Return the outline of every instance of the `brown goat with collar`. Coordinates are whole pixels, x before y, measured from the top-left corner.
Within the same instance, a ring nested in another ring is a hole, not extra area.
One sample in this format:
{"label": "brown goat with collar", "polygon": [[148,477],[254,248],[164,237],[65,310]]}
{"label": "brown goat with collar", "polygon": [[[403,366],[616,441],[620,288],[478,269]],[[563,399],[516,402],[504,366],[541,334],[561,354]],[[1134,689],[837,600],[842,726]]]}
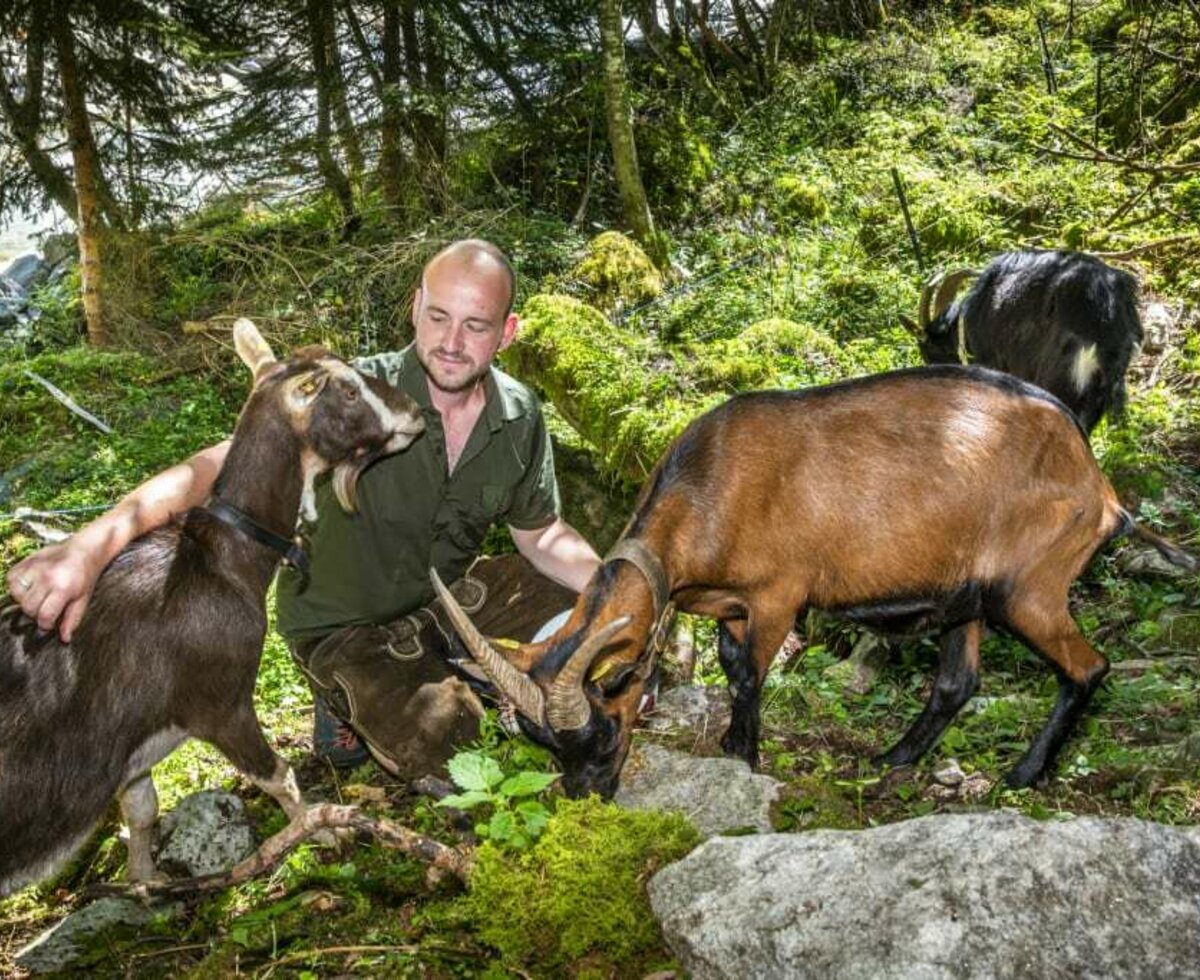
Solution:
{"label": "brown goat with collar", "polygon": [[62,644],[55,632],[43,633],[13,605],[0,612],[0,897],[54,871],[92,831],[117,793],[130,830],[128,872],[135,881],[155,875],[150,842],[158,804],[149,769],[189,736],[208,741],[295,818],[303,806],[291,767],[269,748],[251,701],[266,627],[265,594],[282,552],[301,560],[290,538],[302,501],[310,502],[313,478],[332,467],[339,501],[352,508],[357,474],[374,459],[405,447],[424,426],[417,405],[395,388],[363,376],[320,348],[305,348],[280,364],[248,319],[235,324],[236,347],[256,379],[208,505],[130,543],[105,570],[70,644]]}
{"label": "brown goat with collar", "polygon": [[931,746],[978,685],[979,644],[985,624],[1014,634],[1051,664],[1059,678],[1059,697],[1048,721],[1007,778],[1011,786],[1029,786],[1044,772],[1107,671],[1108,663],[1081,635],[1068,610],[1068,587],[1107,541],[1129,531],[1149,540],[1171,561],[1195,570],[1195,559],[1135,525],[1098,468],[1079,423],[1057,399],[1015,378],[981,368],[938,367],[907,370],[809,390],[742,394],[695,420],[668,449],[646,485],[614,556],[597,572],[564,625],[550,640],[502,655],[484,641],[460,610],[454,623],[478,662],[518,707],[525,732],[557,754],[569,794],[614,793],[656,646],[650,639],[674,608],[719,620],[719,659],[729,679],[734,712],[722,747],[755,765],[758,753],[759,693],[767,670],[790,629],[807,608],[819,608],[896,633],[938,629],[942,635],[938,672],[927,707],[904,737],[882,758],[893,766],[913,762]]}

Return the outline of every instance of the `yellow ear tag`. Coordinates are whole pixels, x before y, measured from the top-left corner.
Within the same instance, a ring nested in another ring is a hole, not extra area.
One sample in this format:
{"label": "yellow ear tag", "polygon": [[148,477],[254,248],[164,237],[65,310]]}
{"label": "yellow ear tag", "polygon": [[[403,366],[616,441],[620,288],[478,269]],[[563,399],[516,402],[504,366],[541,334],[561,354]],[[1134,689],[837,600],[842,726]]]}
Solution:
{"label": "yellow ear tag", "polygon": [[300,393],[306,396],[310,396],[316,391],[318,386],[315,377],[310,376],[308,379],[299,386]]}
{"label": "yellow ear tag", "polygon": [[505,649],[514,650],[519,648],[520,644],[518,641],[508,638],[492,638],[491,641],[493,645],[505,648]]}
{"label": "yellow ear tag", "polygon": [[589,673],[588,680],[592,682],[596,682],[605,675],[610,672],[614,664],[613,660],[609,659],[599,665]]}

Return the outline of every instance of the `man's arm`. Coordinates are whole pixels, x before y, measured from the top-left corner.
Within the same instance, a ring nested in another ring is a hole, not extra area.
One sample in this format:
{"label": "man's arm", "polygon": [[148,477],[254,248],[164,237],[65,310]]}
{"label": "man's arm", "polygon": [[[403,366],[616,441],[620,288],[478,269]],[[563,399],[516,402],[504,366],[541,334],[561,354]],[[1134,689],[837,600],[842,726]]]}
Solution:
{"label": "man's arm", "polygon": [[510,526],[509,530],[518,550],[541,574],[577,592],[581,592],[600,564],[600,558],[590,544],[570,525],[560,517],[541,529],[523,530]]}
{"label": "man's arm", "polygon": [[60,638],[67,643],[79,622],[98,578],[110,561],[132,540],[168,522],[172,516],[207,500],[229,449],[229,440],[195,453],[190,459],[150,478],[123,498],[117,505],[61,543],[44,548],[15,565],[7,574],[8,590],[27,615],[36,620],[40,629],[49,630],[58,622]]}

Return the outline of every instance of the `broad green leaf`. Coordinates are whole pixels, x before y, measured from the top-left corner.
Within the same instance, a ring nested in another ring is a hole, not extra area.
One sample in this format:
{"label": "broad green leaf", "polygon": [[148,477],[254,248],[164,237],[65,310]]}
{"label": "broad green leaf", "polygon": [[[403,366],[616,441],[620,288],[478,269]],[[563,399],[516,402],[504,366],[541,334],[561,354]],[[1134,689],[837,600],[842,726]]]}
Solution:
{"label": "broad green leaf", "polygon": [[510,797],[517,797],[533,795],[543,791],[559,778],[558,774],[525,771],[518,773],[504,781],[500,787],[500,793]]}
{"label": "broad green leaf", "polygon": [[545,828],[549,817],[549,812],[541,802],[529,800],[517,805],[516,810],[523,819],[527,833],[533,838],[537,838]]}
{"label": "broad green leaf", "polygon": [[517,831],[515,817],[510,811],[501,810],[494,813],[489,824],[489,834],[492,839],[500,841],[508,841]]}
{"label": "broad green leaf", "polygon": [[448,762],[447,768],[453,782],[462,789],[480,791],[487,790],[503,781],[503,774],[498,763],[491,757],[475,752],[459,752]]}
{"label": "broad green leaf", "polygon": [[439,807],[448,807],[463,810],[467,810],[480,804],[489,802],[492,798],[486,791],[472,790],[462,794],[452,794],[435,803]]}

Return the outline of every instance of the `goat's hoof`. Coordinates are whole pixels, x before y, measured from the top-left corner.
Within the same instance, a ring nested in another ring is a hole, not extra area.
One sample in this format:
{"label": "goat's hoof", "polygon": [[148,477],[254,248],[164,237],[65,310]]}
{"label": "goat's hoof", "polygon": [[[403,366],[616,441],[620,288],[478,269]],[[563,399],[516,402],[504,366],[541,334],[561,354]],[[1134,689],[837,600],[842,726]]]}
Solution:
{"label": "goat's hoof", "polygon": [[1023,789],[1033,786],[1038,780],[1041,775],[1041,769],[1019,764],[1004,776],[1004,784],[1011,789]]}
{"label": "goat's hoof", "polygon": [[913,765],[920,756],[899,744],[891,749],[875,757],[874,761],[877,766],[886,766],[892,768],[900,768]]}

